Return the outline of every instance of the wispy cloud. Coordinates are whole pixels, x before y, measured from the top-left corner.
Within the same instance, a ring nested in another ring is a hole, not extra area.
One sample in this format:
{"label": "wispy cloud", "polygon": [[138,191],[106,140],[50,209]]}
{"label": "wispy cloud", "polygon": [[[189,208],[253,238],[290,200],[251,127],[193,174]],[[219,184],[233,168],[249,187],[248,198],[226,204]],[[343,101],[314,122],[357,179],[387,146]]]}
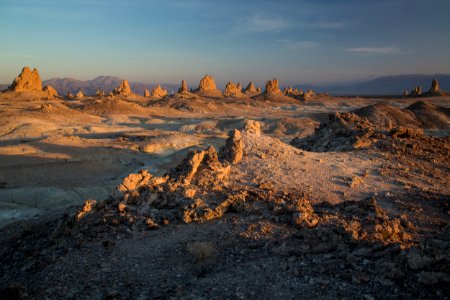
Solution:
{"label": "wispy cloud", "polygon": [[385,55],[400,54],[401,51],[400,48],[391,46],[387,46],[385,47],[360,47],[343,49],[344,52],[360,55],[366,55],[364,56],[373,55]]}
{"label": "wispy cloud", "polygon": [[290,28],[294,25],[287,20],[277,16],[272,16],[260,14],[255,14],[250,17],[243,19],[243,18],[239,20],[239,24],[242,29],[248,32],[280,32]]}
{"label": "wispy cloud", "polygon": [[317,29],[342,29],[346,27],[346,26],[347,25],[342,22],[313,22],[309,23],[303,23],[298,26],[302,28]]}
{"label": "wispy cloud", "polygon": [[292,50],[293,50],[314,49],[318,47],[319,44],[317,42],[313,41],[295,41],[287,39],[281,39],[283,40],[278,40],[278,43],[282,44],[285,48]]}

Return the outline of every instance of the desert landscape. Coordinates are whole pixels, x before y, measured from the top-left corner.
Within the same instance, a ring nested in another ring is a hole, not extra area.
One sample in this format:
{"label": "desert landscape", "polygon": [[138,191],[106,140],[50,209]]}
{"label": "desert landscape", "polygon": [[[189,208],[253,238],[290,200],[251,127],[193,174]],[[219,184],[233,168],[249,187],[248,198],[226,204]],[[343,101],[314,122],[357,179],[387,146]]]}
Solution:
{"label": "desert landscape", "polygon": [[262,90],[250,82],[246,88],[230,81],[224,91],[218,90],[212,76],[206,74],[197,87],[189,88],[183,79],[177,93],[171,94],[159,85],[141,95],[134,93],[126,79],[111,91],[98,90],[93,96],[80,92],[62,96],[51,86],[43,87],[39,72],[26,67],[0,97],[1,112],[0,171],[1,273],[2,297],[18,299],[69,299],[225,298],[264,298],[297,298],[300,289],[302,297],[345,298],[445,298],[449,291],[449,276],[450,122],[450,97],[440,90],[438,81],[434,79],[429,90],[389,98],[339,97],[288,88],[281,90],[277,79],[269,80]]}
{"label": "desert landscape", "polygon": [[450,299],[450,38],[450,0],[319,1],[315,0],[243,1],[173,0],[157,1],[3,0],[0,8],[0,300],[241,299]]}

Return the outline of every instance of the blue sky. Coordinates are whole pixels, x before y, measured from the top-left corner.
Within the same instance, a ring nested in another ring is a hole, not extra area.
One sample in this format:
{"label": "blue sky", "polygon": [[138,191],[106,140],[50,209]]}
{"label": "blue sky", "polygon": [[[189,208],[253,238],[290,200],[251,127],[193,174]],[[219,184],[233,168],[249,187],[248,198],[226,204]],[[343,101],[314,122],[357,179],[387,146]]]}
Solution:
{"label": "blue sky", "polygon": [[284,84],[326,84],[368,79],[380,75],[450,73],[450,1],[446,0],[334,0],[260,1],[224,0],[220,1],[204,0],[127,0],[0,0],[0,83],[10,83],[25,65],[39,68],[42,78],[65,77],[91,79],[99,75],[113,75],[134,81],[178,83],[183,77],[193,85],[206,73],[212,74],[221,85],[229,80],[245,82],[251,80],[260,83],[275,76]]}

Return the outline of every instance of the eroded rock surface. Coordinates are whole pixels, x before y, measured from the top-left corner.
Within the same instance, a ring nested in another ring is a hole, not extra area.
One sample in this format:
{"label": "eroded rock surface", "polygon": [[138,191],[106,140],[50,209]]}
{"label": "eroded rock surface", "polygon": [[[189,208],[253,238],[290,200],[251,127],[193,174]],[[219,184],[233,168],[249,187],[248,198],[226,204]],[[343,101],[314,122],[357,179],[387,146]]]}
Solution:
{"label": "eroded rock surface", "polygon": [[21,74],[17,77],[15,79],[9,88],[11,91],[18,92],[42,91],[42,82],[38,71],[36,68],[32,70],[28,67],[24,67],[22,70]]}
{"label": "eroded rock surface", "polygon": [[132,95],[132,91],[129,83],[128,80],[122,80],[118,88],[116,88],[113,90],[113,94],[116,94],[124,96],[130,96]]}

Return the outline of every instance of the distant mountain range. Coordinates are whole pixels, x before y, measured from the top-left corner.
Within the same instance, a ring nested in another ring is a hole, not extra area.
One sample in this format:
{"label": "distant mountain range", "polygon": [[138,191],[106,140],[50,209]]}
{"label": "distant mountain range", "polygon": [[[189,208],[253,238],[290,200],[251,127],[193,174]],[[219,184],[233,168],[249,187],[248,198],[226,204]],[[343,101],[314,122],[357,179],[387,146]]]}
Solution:
{"label": "distant mountain range", "polygon": [[333,95],[362,95],[360,96],[369,95],[401,95],[405,89],[409,91],[421,84],[423,92],[428,91],[431,86],[431,83],[434,78],[437,78],[439,82],[441,90],[446,91],[450,91],[450,75],[446,74],[437,74],[435,75],[408,75],[386,76],[379,77],[372,80],[355,84],[336,86],[323,86],[299,85],[294,87],[299,88],[304,90],[311,89],[318,92],[327,92]]}
{"label": "distant mountain range", "polygon": [[[75,94],[81,90],[84,94],[89,95],[94,95],[97,90],[101,90],[107,93],[111,91],[115,88],[119,86],[122,79],[117,77],[111,76],[99,76],[94,79],[85,81],[69,78],[55,78],[43,81],[43,86],[50,85],[56,89],[60,95],[65,95],[69,92]],[[138,94],[143,95],[145,89],[152,90],[158,84],[149,84],[137,82],[130,82],[130,84],[132,91]],[[161,86],[168,90],[170,94],[172,91],[176,92],[180,86],[172,84],[161,84]]]}
{"label": "distant mountain range", "polygon": [[[362,96],[367,95],[401,95],[405,89],[409,91],[416,86],[421,85],[424,92],[430,88],[432,79],[437,77],[442,91],[450,91],[450,74],[422,75],[408,75],[386,76],[379,77],[372,80],[353,84],[334,86],[295,85],[292,87],[306,90],[311,89],[317,92],[327,92],[333,95],[358,95]],[[60,95],[65,95],[69,92],[74,94],[81,90],[84,94],[91,95],[95,94],[97,89],[107,92],[111,91],[116,87],[118,87],[122,79],[114,76],[100,76],[92,80],[85,81],[69,78],[56,78],[43,81],[43,85],[50,85],[56,89]],[[135,82],[130,82],[131,88],[135,93],[143,95],[145,89],[151,90],[157,85],[156,83],[150,84]],[[173,84],[160,84],[171,93],[178,91],[179,85]],[[9,85],[0,85],[0,90],[6,89]]]}

